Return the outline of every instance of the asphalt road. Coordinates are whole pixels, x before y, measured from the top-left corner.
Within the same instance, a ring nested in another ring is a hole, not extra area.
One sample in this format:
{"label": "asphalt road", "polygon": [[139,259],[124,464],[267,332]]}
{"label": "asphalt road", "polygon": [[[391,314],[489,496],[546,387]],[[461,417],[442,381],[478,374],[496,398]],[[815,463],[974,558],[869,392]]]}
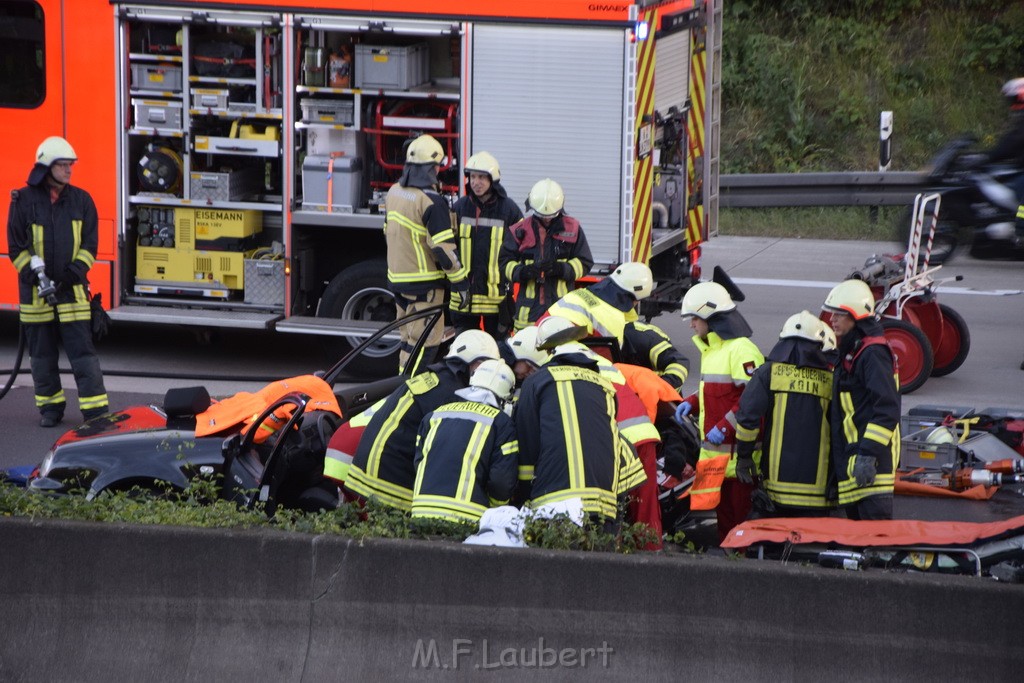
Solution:
{"label": "asphalt road", "polygon": [[[224,330],[210,339],[184,328],[119,323],[99,348],[113,408],[160,401],[167,388],[203,384],[214,397],[258,389],[272,379],[307,373],[331,365],[317,338],[288,334]],[[935,275],[936,279],[961,274],[964,280],[940,287],[939,300],[957,310],[968,323],[972,339],[971,353],[962,367],[949,376],[931,379],[919,390],[903,397],[904,412],[919,404],[1024,408],[1024,373],[1019,368],[1024,352],[1024,263],[979,261],[960,255]],[[753,339],[764,352],[770,350],[786,317],[804,308],[816,313],[831,286],[861,266],[869,255],[892,253],[896,245],[884,243],[718,236],[705,246],[702,264],[708,277],[714,265],[722,265],[743,289],[747,299],[739,307],[755,331]],[[0,468],[37,463],[59,434],[59,429],[39,428],[26,361],[10,395],[0,401],[0,422],[3,426]],[[12,368],[17,344],[17,317],[13,312],[0,312],[0,370]],[[689,325],[675,315],[665,314],[656,321],[690,357],[695,371],[700,362],[691,342]],[[74,382],[68,375],[63,380],[71,405],[75,404]],[[63,426],[73,427],[79,411],[71,407]],[[120,373],[150,373],[158,377],[125,376]],[[683,391],[693,391],[697,381],[691,378]],[[10,375],[2,373],[0,384]]]}

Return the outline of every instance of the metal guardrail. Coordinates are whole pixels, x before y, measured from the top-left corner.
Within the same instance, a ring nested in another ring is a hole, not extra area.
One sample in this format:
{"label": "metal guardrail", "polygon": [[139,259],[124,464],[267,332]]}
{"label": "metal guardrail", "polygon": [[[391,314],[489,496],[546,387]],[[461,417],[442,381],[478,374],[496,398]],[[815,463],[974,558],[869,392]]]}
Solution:
{"label": "metal guardrail", "polygon": [[865,206],[910,205],[917,194],[925,190],[927,183],[925,174],[917,172],[833,172],[825,173],[763,174],[720,175],[720,207],[727,208],[797,207],[823,206]]}

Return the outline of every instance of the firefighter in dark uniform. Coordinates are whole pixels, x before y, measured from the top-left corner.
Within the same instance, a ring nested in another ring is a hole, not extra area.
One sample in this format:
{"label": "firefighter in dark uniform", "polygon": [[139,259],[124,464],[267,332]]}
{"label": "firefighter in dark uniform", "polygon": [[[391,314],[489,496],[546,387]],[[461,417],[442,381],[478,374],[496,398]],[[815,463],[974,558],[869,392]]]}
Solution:
{"label": "firefighter in dark uniform", "polygon": [[892,519],[895,472],[899,462],[901,401],[893,354],[885,339],[883,328],[874,315],[874,298],[868,285],[861,280],[847,280],[834,287],[825,300],[823,309],[831,313],[831,324],[839,342],[839,361],[834,372],[831,418],[833,470],[838,481],[838,502],[850,519],[877,520]]}
{"label": "firefighter in dark uniform", "polygon": [[654,370],[675,389],[680,389],[688,376],[689,362],[685,355],[674,346],[668,335],[655,325],[639,321],[636,308],[638,302],[650,296],[654,285],[653,274],[646,264],[638,262],[627,262],[620,265],[606,278],[584,289],[579,289],[568,293],[548,309],[548,315],[564,317],[580,325],[586,325],[593,336],[615,338],[620,345],[622,362]]}
{"label": "firefighter in dark uniform", "polygon": [[[809,516],[828,516],[827,488],[830,472],[830,445],[829,408],[832,395],[833,372],[822,348],[826,340],[825,325],[810,312],[803,311],[788,318],[780,334],[780,339],[768,355],[765,363],[756,369],[741,396],[736,417],[737,462],[736,475],[741,482],[754,485],[759,469],[765,490],[775,509],[772,515],[786,517]],[[762,433],[760,468],[754,460]]]}
{"label": "firefighter in dark uniform", "polygon": [[467,388],[455,391],[456,399],[427,414],[419,426],[415,460],[416,473],[411,511],[413,518],[437,518],[476,525],[487,508],[507,504],[515,491],[518,467],[518,446],[513,420],[502,410],[503,404],[511,398],[515,383],[514,374],[507,364],[499,360],[485,360],[473,371]]}
{"label": "firefighter in dark uniform", "polygon": [[429,412],[453,400],[456,391],[468,386],[470,374],[482,360],[499,358],[498,346],[492,337],[481,330],[469,330],[457,336],[442,362],[430,365],[426,371],[409,379],[391,394],[374,414],[366,427],[346,476],[344,485],[348,499],[374,500],[385,505],[407,511],[411,508],[415,472],[414,463],[416,438],[422,418]]}
{"label": "firefighter in dark uniform", "polygon": [[[386,238],[389,288],[395,295],[398,317],[443,303],[445,291],[445,279],[451,282],[452,307],[463,311],[469,304],[467,273],[458,258],[452,218],[448,205],[438,192],[439,184],[437,176],[444,153],[441,144],[430,135],[420,135],[408,145],[404,169],[399,181],[390,188],[385,199],[386,214],[385,233]],[[409,357],[426,321],[401,326],[400,366],[404,369],[410,361]],[[442,340],[443,329],[439,323],[431,329],[422,354],[425,363],[432,361]]]}
{"label": "firefighter in dark uniform", "polygon": [[593,257],[579,221],[564,213],[564,193],[559,184],[551,179],[544,179],[535,184],[529,193],[527,217],[510,227],[505,235],[499,257],[500,272],[511,282],[518,285],[514,309],[514,329],[519,330],[538,320],[548,307],[574,288],[576,281],[588,273],[593,265]]}
{"label": "firefighter in dark uniform", "polygon": [[[616,520],[618,497],[646,481],[643,466],[627,442],[621,437],[617,426],[615,388],[599,371],[597,359],[580,343],[569,342],[555,347],[553,355],[543,366],[526,378],[513,414],[519,440],[520,462],[520,496],[537,506],[577,498],[582,499],[584,511],[599,520],[607,522]],[[538,330],[538,347],[547,346],[543,324]]]}
{"label": "firefighter in dark uniform", "polygon": [[[108,412],[109,402],[92,336],[88,273],[96,258],[98,243],[98,219],[95,204],[87,192],[69,183],[77,154],[64,138],[53,136],[43,141],[37,149],[36,162],[29,176],[27,186],[13,193],[8,220],[8,250],[19,277],[20,318],[30,355],[36,405],[41,413],[40,426],[53,427],[64,418],[66,400],[59,374],[59,346],[63,345],[76,380],[79,404],[84,419],[88,420]],[[39,287],[45,279],[54,285],[55,293],[41,297]]]}
{"label": "firefighter in dark uniform", "polygon": [[459,248],[459,259],[468,272],[470,299],[468,311],[463,312],[452,307],[450,314],[451,322],[458,331],[482,328],[497,339],[505,336],[511,324],[510,318],[502,320],[501,311],[509,299],[508,282],[499,269],[499,254],[507,228],[522,219],[523,215],[515,201],[509,198],[500,181],[499,162],[485,150],[471,156],[465,164],[466,194],[452,206],[456,217],[456,237]]}

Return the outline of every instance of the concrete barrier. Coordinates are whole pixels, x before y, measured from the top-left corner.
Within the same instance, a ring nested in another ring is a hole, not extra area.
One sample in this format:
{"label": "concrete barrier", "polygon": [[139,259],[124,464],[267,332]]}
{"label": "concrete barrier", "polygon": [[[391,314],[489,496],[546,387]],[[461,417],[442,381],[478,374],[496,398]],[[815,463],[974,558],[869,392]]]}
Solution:
{"label": "concrete barrier", "polygon": [[968,577],[855,572],[698,556],[635,556],[471,547],[442,542],[372,540],[360,543],[339,537],[7,519],[0,520],[0,680],[103,680],[306,681],[373,680],[518,680],[539,675],[556,681],[595,678],[618,680],[1020,680],[1024,651],[1020,630],[1024,588]]}

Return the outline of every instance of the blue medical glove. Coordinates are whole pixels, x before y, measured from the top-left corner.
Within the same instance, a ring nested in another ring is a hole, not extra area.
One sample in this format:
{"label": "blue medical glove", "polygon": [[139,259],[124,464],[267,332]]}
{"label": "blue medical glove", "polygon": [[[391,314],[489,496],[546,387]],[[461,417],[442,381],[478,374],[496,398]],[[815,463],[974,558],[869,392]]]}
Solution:
{"label": "blue medical glove", "polygon": [[709,431],[706,436],[707,441],[715,445],[719,445],[724,442],[726,435],[725,431],[716,426]]}
{"label": "blue medical glove", "polygon": [[678,405],[675,411],[674,418],[676,422],[682,424],[683,418],[689,415],[692,411],[693,406],[688,401],[684,401]]}

